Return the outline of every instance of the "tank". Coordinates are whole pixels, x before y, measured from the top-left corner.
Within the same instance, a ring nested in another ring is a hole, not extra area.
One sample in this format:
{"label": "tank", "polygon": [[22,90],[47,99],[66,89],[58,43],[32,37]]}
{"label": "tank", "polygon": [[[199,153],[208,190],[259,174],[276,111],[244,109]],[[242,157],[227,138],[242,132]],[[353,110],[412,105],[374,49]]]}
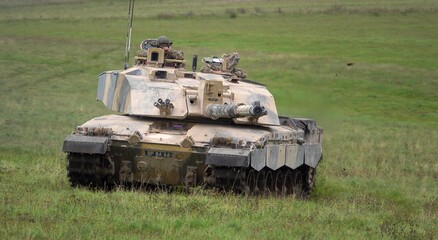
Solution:
{"label": "tank", "polygon": [[164,51],[144,41],[133,66],[124,70],[102,72],[98,80],[97,99],[110,109],[119,113],[96,117],[79,126],[65,138],[62,149],[67,155],[69,180],[72,186],[107,187],[122,185],[189,189],[198,186],[216,188],[251,195],[256,194],[294,195],[300,198],[308,198],[315,184],[316,168],[322,158],[322,146],[323,130],[311,119],[287,117],[278,115],[274,98],[265,85],[246,79],[246,72],[235,67],[239,58],[237,53],[202,59],[205,65],[200,71],[196,71],[196,56],[191,70],[186,70],[184,60],[166,59]]}

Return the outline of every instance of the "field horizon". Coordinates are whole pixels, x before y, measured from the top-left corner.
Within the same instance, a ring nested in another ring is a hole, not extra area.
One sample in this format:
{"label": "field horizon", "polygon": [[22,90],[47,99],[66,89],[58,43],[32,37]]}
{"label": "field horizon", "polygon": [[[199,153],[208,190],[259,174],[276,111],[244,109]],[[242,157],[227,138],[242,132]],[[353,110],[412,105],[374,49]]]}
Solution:
{"label": "field horizon", "polygon": [[376,1],[297,1],[292,4],[280,0],[264,1],[175,1],[136,2],[130,64],[141,40],[166,35],[174,42],[174,49],[183,50],[187,59],[196,54],[201,57],[238,51],[241,57],[239,66],[247,71],[249,78],[264,83],[274,96],[280,115],[315,119],[324,130],[324,160],[318,167],[316,190],[305,202],[289,197],[253,197],[215,192],[196,188],[190,193],[149,192],[121,189],[109,192],[70,187],[67,177],[65,155],[61,150],[63,139],[77,126],[94,117],[113,113],[96,100],[97,78],[100,72],[123,68],[128,6],[128,1],[48,0],[0,1],[0,202],[0,239],[145,239],[201,239],[207,237],[217,239],[438,239],[438,59],[438,29],[438,3],[432,0]]}

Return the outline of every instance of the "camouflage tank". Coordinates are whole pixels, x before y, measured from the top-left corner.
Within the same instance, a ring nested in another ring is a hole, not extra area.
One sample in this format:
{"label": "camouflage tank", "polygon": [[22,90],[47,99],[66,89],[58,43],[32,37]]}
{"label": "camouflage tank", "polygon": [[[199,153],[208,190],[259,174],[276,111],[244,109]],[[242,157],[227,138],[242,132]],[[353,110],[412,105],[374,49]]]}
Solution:
{"label": "camouflage tank", "polygon": [[245,79],[246,73],[235,67],[239,58],[237,53],[202,59],[206,65],[197,73],[194,66],[191,72],[184,69],[184,60],[166,59],[164,51],[147,41],[142,44],[134,66],[125,70],[104,72],[99,75],[97,97],[107,108],[122,113],[97,117],[79,126],[64,140],[63,151],[67,153],[68,167],[68,176],[72,186],[85,186],[96,187],[122,185],[182,187],[207,186],[250,194],[293,194],[299,197],[307,197],[311,193],[315,180],[316,168],[322,157],[322,144],[323,130],[317,126],[314,120],[278,116],[274,98],[264,85]]}

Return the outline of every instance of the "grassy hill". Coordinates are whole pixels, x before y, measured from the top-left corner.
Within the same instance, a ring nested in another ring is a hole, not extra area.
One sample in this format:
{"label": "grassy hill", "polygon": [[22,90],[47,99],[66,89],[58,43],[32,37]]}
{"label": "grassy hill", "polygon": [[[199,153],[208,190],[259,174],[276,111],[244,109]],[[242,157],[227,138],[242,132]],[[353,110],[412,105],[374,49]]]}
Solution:
{"label": "grassy hill", "polygon": [[174,41],[174,48],[182,50],[188,58],[195,54],[202,56],[220,55],[226,52],[239,51],[241,58],[239,66],[247,71],[250,78],[265,83],[276,98],[278,110],[283,115],[313,118],[325,129],[324,160],[318,168],[317,187],[314,195],[306,202],[288,198],[259,198],[219,194],[198,190],[191,194],[170,194],[129,191],[101,192],[70,188],[67,180],[65,156],[61,151],[62,141],[75,127],[93,117],[110,113],[101,102],[95,101],[98,73],[123,67],[128,1],[46,0],[2,0],[0,6],[0,239],[44,238],[67,239],[107,238],[234,239],[266,238],[271,239],[348,239],[436,239],[438,235],[438,59],[438,29],[438,2],[430,0],[420,1],[295,1],[288,3],[279,0],[263,1],[136,1],[133,35],[133,53],[142,39],[166,35]]}

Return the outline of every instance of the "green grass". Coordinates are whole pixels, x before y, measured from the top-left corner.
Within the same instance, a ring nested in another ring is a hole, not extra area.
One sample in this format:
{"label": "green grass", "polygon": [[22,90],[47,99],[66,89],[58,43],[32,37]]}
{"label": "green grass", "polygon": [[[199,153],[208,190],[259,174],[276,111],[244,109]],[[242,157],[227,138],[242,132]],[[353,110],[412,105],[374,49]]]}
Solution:
{"label": "green grass", "polygon": [[248,72],[249,78],[265,83],[276,97],[278,110],[283,115],[314,118],[324,129],[324,160],[318,168],[317,187],[313,196],[306,202],[288,198],[257,198],[217,194],[196,189],[193,194],[178,194],[150,193],[119,190],[112,193],[70,188],[66,176],[65,155],[61,153],[62,141],[75,127],[93,117],[110,113],[101,102],[95,101],[98,74],[104,70],[120,69],[123,65],[126,29],[127,1],[110,1],[21,0],[0,2],[0,239],[46,238],[61,239],[95,238],[110,239],[130,238],[241,239],[261,238],[276,239],[436,239],[438,235],[438,149],[438,47],[435,42],[438,37],[438,2],[430,1],[296,1],[291,5],[280,1],[239,1],[232,4],[225,1],[155,1],[149,4],[136,0],[133,36],[134,53],[139,42],[145,38],[166,35],[174,41],[174,47],[184,51],[187,57],[197,54],[201,56],[219,55],[225,52],[238,51],[241,57],[239,65]]}

